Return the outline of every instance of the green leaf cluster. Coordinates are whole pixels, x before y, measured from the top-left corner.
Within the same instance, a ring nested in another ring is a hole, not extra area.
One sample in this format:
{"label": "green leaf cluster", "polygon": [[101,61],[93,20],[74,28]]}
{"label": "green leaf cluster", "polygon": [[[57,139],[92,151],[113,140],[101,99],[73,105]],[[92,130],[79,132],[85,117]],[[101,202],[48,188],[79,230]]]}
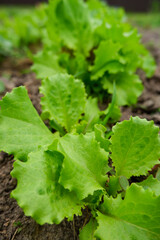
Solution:
{"label": "green leaf cluster", "polygon": [[[149,121],[132,116],[130,120],[117,123],[110,132],[102,125],[104,121],[97,105],[97,99],[87,98],[82,81],[75,79],[70,75],[60,73],[43,80],[40,90],[43,95],[41,100],[42,108],[42,119],[49,119],[50,129],[47,128],[33,106],[24,87],[15,88],[12,92],[7,94],[1,101],[0,120],[0,149],[15,156],[15,160],[12,176],[17,179],[17,188],[11,193],[26,215],[35,219],[39,224],[54,223],[58,224],[65,218],[72,220],[74,215],[81,215],[83,208],[88,207],[92,213],[90,221],[80,232],[80,240],[93,239],[98,240],[115,239],[158,240],[160,236],[160,184],[158,174],[156,179],[147,173],[155,165],[159,163],[160,149],[159,128],[154,125],[153,121]],[[137,184],[132,178],[142,176],[146,176],[146,180]]]}
{"label": "green leaf cluster", "polygon": [[115,82],[117,90],[117,96],[116,101],[119,106],[126,105],[135,104],[143,89],[142,84],[136,72],[139,68],[143,69],[148,77],[152,76],[155,70],[155,64],[153,59],[149,53],[141,43],[141,39],[136,29],[125,22],[125,16],[123,10],[120,9],[116,10],[97,0],[90,0],[86,2],[82,0],[50,0],[47,12],[48,17],[47,26],[47,34],[43,41],[43,50],[34,57],[34,64],[32,68],[37,74],[38,78],[50,77],[56,72],[66,72],[84,81],[88,95],[99,95],[103,99],[113,93],[113,83]]}
{"label": "green leaf cluster", "polygon": [[[93,239],[98,240],[115,239],[156,240],[160,239],[160,185],[159,170],[154,178],[149,172],[159,162],[160,154],[160,147],[159,128],[151,121],[134,117],[129,120],[118,123],[111,129],[110,124],[119,119],[120,115],[119,105],[127,105],[135,103],[143,88],[136,71],[138,68],[142,68],[149,77],[154,71],[154,61],[140,42],[140,37],[135,29],[125,22],[123,10],[115,10],[96,0],[90,0],[86,2],[79,0],[50,0],[48,7],[38,10],[37,15],[26,16],[23,23],[18,17],[13,23],[10,34],[16,32],[19,37],[14,39],[18,47],[39,40],[40,34],[45,48],[34,57],[35,64],[32,69],[36,71],[38,77],[43,79],[40,87],[42,112],[40,117],[35,110],[24,87],[15,88],[11,93],[7,93],[0,102],[0,150],[14,155],[15,162],[11,175],[17,179],[17,187],[11,194],[16,200],[26,215],[30,216],[40,224],[51,223],[59,224],[64,218],[72,221],[75,214],[80,216],[83,209],[87,207],[92,213],[92,217],[86,225],[80,232],[80,240]],[[106,109],[100,110],[98,103],[100,99],[107,98],[109,94],[113,94],[111,102]],[[8,36],[2,34],[2,38],[7,39],[8,49],[12,46]],[[136,182],[143,175],[145,181]],[[48,31],[42,31],[45,24]],[[42,18],[41,25],[38,19]]]}
{"label": "green leaf cluster", "polygon": [[45,26],[46,26],[47,17],[45,12],[48,5],[44,4],[37,7],[33,8],[22,9],[17,7],[12,9],[6,7],[6,8],[0,10],[0,55],[3,56],[22,56],[28,52],[29,51],[28,49],[30,44],[34,44],[41,40],[46,34]]}

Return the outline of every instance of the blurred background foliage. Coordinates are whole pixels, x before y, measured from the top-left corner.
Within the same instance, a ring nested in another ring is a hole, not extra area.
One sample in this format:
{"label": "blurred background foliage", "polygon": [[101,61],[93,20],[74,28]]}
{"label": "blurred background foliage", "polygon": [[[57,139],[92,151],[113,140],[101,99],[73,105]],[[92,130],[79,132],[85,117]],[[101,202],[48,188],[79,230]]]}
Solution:
{"label": "blurred background foliage", "polygon": [[[47,0],[4,0],[0,0],[0,61],[2,56],[9,56],[9,55],[17,57],[25,55],[30,54],[28,46],[32,45],[36,43],[42,39],[45,35],[46,14],[45,13],[47,5],[46,4]],[[127,12],[127,17],[130,22],[137,27],[150,28],[158,28],[160,25],[160,0],[136,0],[132,1],[124,0],[107,0],[108,4],[112,6],[119,7],[123,7]],[[36,8],[33,6],[36,5]]]}

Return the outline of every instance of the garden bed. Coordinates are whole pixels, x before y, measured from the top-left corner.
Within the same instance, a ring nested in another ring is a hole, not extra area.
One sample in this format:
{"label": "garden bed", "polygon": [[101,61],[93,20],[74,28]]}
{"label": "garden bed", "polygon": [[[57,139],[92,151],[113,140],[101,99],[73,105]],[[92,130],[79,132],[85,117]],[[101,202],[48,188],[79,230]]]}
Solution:
{"label": "garden bed", "polygon": [[[46,224],[42,226],[38,225],[34,220],[29,217],[24,216],[23,212],[17,204],[16,200],[10,198],[10,193],[16,186],[16,181],[10,175],[14,160],[12,156],[9,156],[5,153],[0,153],[0,180],[1,184],[0,189],[0,240],[70,240],[74,240],[78,239],[78,229],[82,227],[88,220],[91,214],[85,210],[82,217],[75,217],[74,222],[67,222],[65,219],[60,225],[52,225]],[[153,30],[140,30],[143,34],[143,40],[155,58],[158,66],[155,75],[148,80],[142,72],[139,72],[144,84],[144,90],[142,96],[140,97],[136,106],[128,107],[122,107],[122,116],[121,120],[128,119],[131,115],[136,116],[150,120],[154,120],[156,125],[160,126],[160,51],[158,34],[159,29]],[[0,79],[5,83],[6,91],[11,91],[12,88],[22,85],[25,85],[28,91],[30,98],[38,112],[41,113],[40,100],[40,95],[38,89],[40,85],[40,81],[35,78],[35,74],[31,72],[26,73],[22,73],[22,69],[28,71],[31,63],[27,59],[16,64],[6,59],[2,64],[0,68]],[[1,97],[6,93],[4,92]],[[11,76],[8,79],[7,76]]]}

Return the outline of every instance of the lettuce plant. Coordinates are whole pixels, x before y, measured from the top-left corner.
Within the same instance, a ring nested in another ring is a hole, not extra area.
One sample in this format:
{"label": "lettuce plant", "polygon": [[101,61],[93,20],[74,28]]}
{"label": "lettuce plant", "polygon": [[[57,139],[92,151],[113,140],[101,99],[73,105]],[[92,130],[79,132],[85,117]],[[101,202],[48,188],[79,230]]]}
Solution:
{"label": "lettuce plant", "polygon": [[[11,193],[26,215],[35,219],[39,224],[54,223],[59,224],[65,217],[71,221],[74,215],[82,215],[81,210],[87,207],[91,210],[92,216],[88,223],[80,232],[80,240],[93,239],[101,240],[112,239],[135,239],[158,240],[160,236],[160,186],[159,177],[155,178],[147,173],[154,165],[159,164],[160,150],[159,128],[151,121],[132,116],[130,120],[117,123],[110,132],[102,125],[103,121],[101,113],[97,115],[96,103],[89,97],[89,101],[95,111],[85,112],[88,101],[82,82],[64,74],[58,74],[42,82],[41,91],[43,95],[41,102],[43,111],[42,115],[43,119],[50,119],[50,129],[47,128],[33,106],[24,87],[15,88],[12,92],[7,94],[1,101],[0,120],[0,149],[14,155],[15,161],[12,176],[17,179],[17,188]],[[142,175],[146,176],[146,180],[137,183],[133,179]],[[94,118],[95,120],[91,126],[84,131],[82,122],[87,122],[88,126]],[[53,128],[58,130],[53,132]]]}
{"label": "lettuce plant", "polygon": [[[43,120],[49,119],[50,125],[50,130],[56,130],[60,133],[61,137],[67,133],[73,132],[84,133],[92,131],[95,123],[103,124],[103,123],[107,116],[111,118],[115,118],[114,108],[110,112],[110,105],[106,110],[102,111],[99,110],[96,98],[87,98],[85,91],[84,84],[79,80],[75,79],[71,76],[66,74],[58,74],[43,81],[40,91],[43,95],[41,102],[43,112],[42,115]],[[39,145],[45,145],[52,142],[52,135],[37,114],[30,101],[24,87],[14,88],[13,92],[6,95],[1,103],[1,122],[0,122],[2,138],[0,140],[5,149],[2,149],[16,157],[16,153],[18,158],[25,161],[32,147],[36,150]],[[16,146],[13,144],[15,135],[22,136],[21,140]],[[26,136],[23,141],[23,136],[16,130],[15,126],[17,126]],[[33,144],[30,138],[34,140],[35,139],[36,144]],[[4,137],[4,136],[7,131],[9,133]],[[11,109],[14,110],[11,114]]]}
{"label": "lettuce plant", "polygon": [[26,54],[28,50],[29,45],[34,43],[34,44],[41,40],[45,34],[45,29],[44,29],[46,25],[47,17],[45,13],[45,9],[47,8],[47,5],[43,4],[35,8],[25,9],[17,8],[10,9],[5,8],[3,12],[3,9],[0,10],[0,56],[20,56]]}
{"label": "lettuce plant", "polygon": [[32,68],[37,74],[38,78],[43,78],[51,76],[57,72],[66,72],[80,79],[85,83],[87,91],[90,95],[99,95],[103,99],[109,94],[113,94],[113,82],[116,82],[117,96],[117,100],[118,105],[126,105],[135,104],[139,95],[141,94],[143,87],[138,75],[136,73],[137,69],[141,68],[145,71],[148,77],[154,73],[155,67],[154,61],[149,53],[141,43],[140,36],[134,28],[125,22],[125,16],[122,10],[116,10],[109,7],[97,0],[90,0],[86,2],[82,0],[50,0],[48,8],[48,19],[47,26],[48,34],[43,41],[43,50],[34,57],[34,64]]}

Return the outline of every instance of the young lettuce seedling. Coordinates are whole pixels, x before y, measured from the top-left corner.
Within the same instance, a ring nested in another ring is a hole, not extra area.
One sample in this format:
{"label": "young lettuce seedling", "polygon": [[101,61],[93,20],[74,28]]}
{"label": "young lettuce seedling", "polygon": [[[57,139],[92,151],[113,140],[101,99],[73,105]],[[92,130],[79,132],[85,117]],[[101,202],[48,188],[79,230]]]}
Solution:
{"label": "young lettuce seedling", "polygon": [[79,0],[50,0],[48,7],[48,17],[47,26],[48,34],[45,38],[42,51],[33,57],[34,64],[32,68],[37,74],[37,77],[41,79],[51,76],[58,72],[70,74],[77,78],[81,79],[85,84],[88,94],[94,96],[104,99],[108,95],[112,95],[114,91],[112,82],[116,82],[117,94],[116,102],[119,106],[126,105],[135,104],[138,96],[142,93],[143,87],[138,75],[136,73],[137,69],[143,69],[148,77],[153,75],[155,68],[155,64],[153,59],[150,54],[141,43],[138,31],[124,21],[125,16],[122,10],[116,10],[97,0],[91,0],[87,1]]}
{"label": "young lettuce seedling", "polygon": [[[91,98],[87,99],[86,96],[84,85],[80,80],[76,80],[71,76],[67,74],[58,74],[43,81],[40,90],[43,95],[41,102],[43,111],[42,115],[43,119],[49,119],[52,127],[56,130],[58,130],[62,136],[68,132],[79,132],[77,133],[92,131],[95,123],[103,123],[107,111],[100,111],[97,104],[97,100]],[[46,127],[34,108],[30,100],[24,87],[20,87],[14,89],[11,93],[7,93],[0,105],[1,107],[1,142],[3,150],[11,154],[14,154],[15,158],[19,158],[25,161],[28,153],[37,150],[38,146],[49,145],[51,144],[53,137],[56,133],[53,135]],[[18,136],[19,140],[15,145],[14,136]],[[23,140],[24,134],[26,136]],[[112,118],[111,114],[109,118]],[[23,137],[21,134],[23,131]]]}
{"label": "young lettuce seedling", "polygon": [[98,100],[95,98],[87,98],[84,85],[82,81],[74,78],[74,77],[67,74],[55,74],[55,75],[46,79],[42,80],[42,86],[40,87],[40,91],[43,95],[41,102],[43,112],[42,115],[43,120],[48,119],[50,120],[50,124],[55,130],[59,131],[62,136],[67,132],[73,132],[84,133],[92,131],[94,129],[94,125],[98,123],[101,124],[106,125],[110,118],[115,122],[120,116],[120,111],[118,107],[115,103],[116,92],[114,95],[113,103],[108,106],[109,107],[102,111],[101,112],[98,106]]}
{"label": "young lettuce seedling", "polygon": [[[34,218],[39,224],[52,223],[59,224],[65,217],[72,221],[74,215],[82,215],[81,210],[87,206],[92,211],[92,217],[87,225],[80,231],[80,240],[92,239],[96,239],[104,240],[109,239],[113,240],[126,239],[137,239],[158,240],[160,237],[160,211],[159,207],[160,203],[160,181],[150,176],[147,178],[149,170],[155,165],[159,163],[160,149],[159,128],[154,125],[153,121],[148,121],[137,117],[133,117],[128,121],[124,121],[115,125],[112,130],[112,135],[109,140],[105,134],[105,127],[100,124],[96,124],[93,129],[84,134],[80,134],[76,131],[79,117],[84,112],[85,92],[83,88],[83,84],[78,80],[74,80],[71,76],[65,76],[70,87],[66,91],[65,84],[62,92],[61,83],[66,81],[58,81],[52,78],[54,87],[58,87],[59,91],[53,91],[49,81],[46,88],[45,82],[42,83],[41,91],[44,95],[42,99],[42,107],[45,115],[49,115],[49,119],[56,121],[65,129],[65,135],[60,136],[57,132],[51,133],[42,121],[31,102],[24,87],[20,87],[7,94],[0,103],[1,108],[0,115],[0,149],[14,155],[15,159],[14,168],[11,174],[17,179],[17,188],[13,190],[12,195],[17,201],[19,205],[27,216]],[[140,176],[145,175],[147,179],[143,182],[137,184],[131,180],[131,176]],[[71,89],[75,94],[73,99],[69,92]],[[79,100],[83,107],[83,111],[78,104]],[[112,161],[112,167],[109,163],[109,157]],[[67,108],[62,108],[64,101]],[[57,77],[63,78],[64,75],[57,75]],[[77,107],[73,110],[71,106]],[[70,110],[72,114],[67,114]],[[71,121],[74,127],[72,129]]]}

